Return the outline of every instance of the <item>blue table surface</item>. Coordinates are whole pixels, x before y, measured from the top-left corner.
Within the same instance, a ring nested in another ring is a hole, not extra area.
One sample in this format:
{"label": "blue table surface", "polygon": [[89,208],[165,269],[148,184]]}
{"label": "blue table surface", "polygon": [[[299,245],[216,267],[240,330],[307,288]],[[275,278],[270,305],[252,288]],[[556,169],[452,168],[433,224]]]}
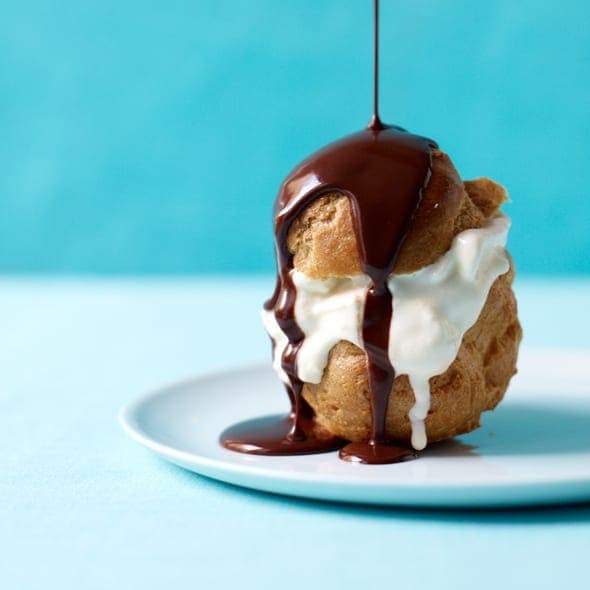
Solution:
{"label": "blue table surface", "polygon": [[[259,324],[258,309],[273,287],[271,277],[250,278],[142,280],[1,279],[0,290],[0,587],[41,589],[186,588],[340,588],[375,587],[377,581],[398,588],[540,588],[587,587],[587,557],[590,546],[590,505],[511,511],[424,511],[336,505],[281,497],[236,488],[197,476],[156,458],[126,437],[115,420],[120,406],[145,390],[186,376],[267,359],[270,346]],[[524,280],[517,286],[527,346],[589,347],[590,317],[585,308],[590,300],[590,280]]]}

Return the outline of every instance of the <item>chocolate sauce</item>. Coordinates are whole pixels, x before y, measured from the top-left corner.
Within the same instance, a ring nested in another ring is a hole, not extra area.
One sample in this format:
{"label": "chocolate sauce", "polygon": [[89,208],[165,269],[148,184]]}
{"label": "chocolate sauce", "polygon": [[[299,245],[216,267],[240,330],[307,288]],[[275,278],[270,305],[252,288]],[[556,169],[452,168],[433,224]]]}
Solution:
{"label": "chocolate sauce", "polygon": [[385,464],[402,462],[415,459],[417,455],[413,450],[405,446],[389,443],[371,444],[363,442],[352,442],[340,450],[339,457],[343,460],[349,462],[369,464]]}
{"label": "chocolate sauce", "polygon": [[273,296],[265,304],[265,309],[273,310],[279,326],[289,340],[280,361],[288,378],[287,391],[291,404],[291,414],[279,421],[251,422],[231,428],[222,435],[222,444],[230,449],[257,454],[291,454],[321,452],[340,447],[345,443],[337,439],[318,439],[313,436],[313,412],[302,396],[303,384],[297,374],[297,355],[305,337],[296,320],[294,311],[297,292],[292,280],[293,256],[287,245],[287,238],[292,224],[302,211],[316,199],[330,193],[338,192],[348,197],[351,205],[354,227],[363,271],[372,280],[366,296],[362,328],[362,339],[367,361],[372,420],[370,439],[364,443],[350,443],[339,451],[343,460],[365,463],[389,463],[403,461],[416,456],[409,449],[392,444],[386,440],[386,420],[388,401],[395,374],[388,355],[390,326],[395,305],[387,281],[394,267],[414,214],[418,207],[431,175],[433,141],[413,135],[399,127],[383,125],[378,113],[378,0],[375,0],[375,40],[374,45],[375,67],[373,116],[367,128],[324,147],[296,167],[283,183],[275,204],[275,244],[278,272],[277,283]]}
{"label": "chocolate sauce", "polygon": [[285,454],[294,455],[333,451],[342,447],[345,442],[334,437],[321,438],[314,436],[303,436],[295,438],[292,435],[294,420],[292,415],[272,415],[241,422],[226,429],[221,435],[221,439],[225,447],[232,450],[245,453],[263,455],[272,455]]}
{"label": "chocolate sauce", "polygon": [[373,63],[373,114],[368,127],[372,129],[383,129],[384,126],[380,120],[379,111],[379,0],[374,0],[374,17],[373,21],[374,25]]}

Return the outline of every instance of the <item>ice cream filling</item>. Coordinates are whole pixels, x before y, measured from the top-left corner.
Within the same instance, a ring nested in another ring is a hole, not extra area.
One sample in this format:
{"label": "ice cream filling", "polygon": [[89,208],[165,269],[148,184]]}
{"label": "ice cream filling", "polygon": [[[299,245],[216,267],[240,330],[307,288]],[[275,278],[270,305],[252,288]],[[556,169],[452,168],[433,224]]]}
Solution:
{"label": "ice cream filling", "polygon": [[[427,445],[425,421],[430,405],[430,378],[445,372],[455,359],[465,333],[476,321],[485,303],[489,291],[496,278],[509,271],[509,261],[505,248],[510,219],[499,212],[480,228],[465,230],[455,237],[449,250],[434,263],[410,274],[389,276],[388,283],[393,299],[393,314],[390,328],[388,354],[397,375],[407,374],[414,393],[415,402],[408,415],[412,428],[412,446],[419,451]],[[369,276],[362,274],[343,278],[313,279],[293,269],[292,276],[296,291],[295,318],[305,337],[297,356],[297,375],[302,381],[316,384],[320,382],[332,348],[341,340],[348,341],[363,349],[362,324],[366,293],[371,282]],[[262,310],[263,323],[274,343],[273,367],[281,379],[288,384],[288,379],[281,366],[281,358],[288,341],[277,323],[273,311]]]}

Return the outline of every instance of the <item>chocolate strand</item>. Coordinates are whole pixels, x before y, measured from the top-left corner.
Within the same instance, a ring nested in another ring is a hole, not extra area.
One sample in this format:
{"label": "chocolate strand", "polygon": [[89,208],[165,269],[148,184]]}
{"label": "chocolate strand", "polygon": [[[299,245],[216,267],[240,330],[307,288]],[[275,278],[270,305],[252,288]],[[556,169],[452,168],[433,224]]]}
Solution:
{"label": "chocolate strand", "polygon": [[373,114],[368,126],[369,129],[376,130],[380,130],[384,129],[384,126],[380,119],[379,112],[379,21],[379,0],[374,0],[374,19],[373,54]]}

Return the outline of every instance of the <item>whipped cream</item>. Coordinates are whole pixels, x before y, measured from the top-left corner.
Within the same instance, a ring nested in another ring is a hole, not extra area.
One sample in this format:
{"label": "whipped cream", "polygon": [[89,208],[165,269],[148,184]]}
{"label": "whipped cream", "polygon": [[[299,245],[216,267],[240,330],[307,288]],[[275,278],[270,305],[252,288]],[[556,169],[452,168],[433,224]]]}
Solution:
{"label": "whipped cream", "polygon": [[[465,333],[476,321],[485,303],[489,291],[496,278],[509,270],[509,261],[505,248],[510,222],[505,215],[499,213],[480,228],[463,231],[455,237],[449,250],[434,263],[410,274],[389,276],[388,285],[393,297],[393,317],[391,322],[388,354],[397,375],[407,374],[415,396],[415,403],[409,413],[412,430],[412,446],[419,451],[427,445],[427,438],[424,422],[430,407],[430,378],[445,372],[455,358]],[[362,348],[362,323],[366,292],[371,282],[369,277],[363,274],[343,278],[313,279],[295,269],[291,274],[297,290],[295,318],[305,337],[297,357],[297,375],[303,382],[320,383],[331,350],[339,341],[346,340]],[[281,356],[289,341],[277,323],[272,311],[262,310],[263,324],[274,343],[273,367],[283,382],[288,383],[287,376],[281,366]]]}

